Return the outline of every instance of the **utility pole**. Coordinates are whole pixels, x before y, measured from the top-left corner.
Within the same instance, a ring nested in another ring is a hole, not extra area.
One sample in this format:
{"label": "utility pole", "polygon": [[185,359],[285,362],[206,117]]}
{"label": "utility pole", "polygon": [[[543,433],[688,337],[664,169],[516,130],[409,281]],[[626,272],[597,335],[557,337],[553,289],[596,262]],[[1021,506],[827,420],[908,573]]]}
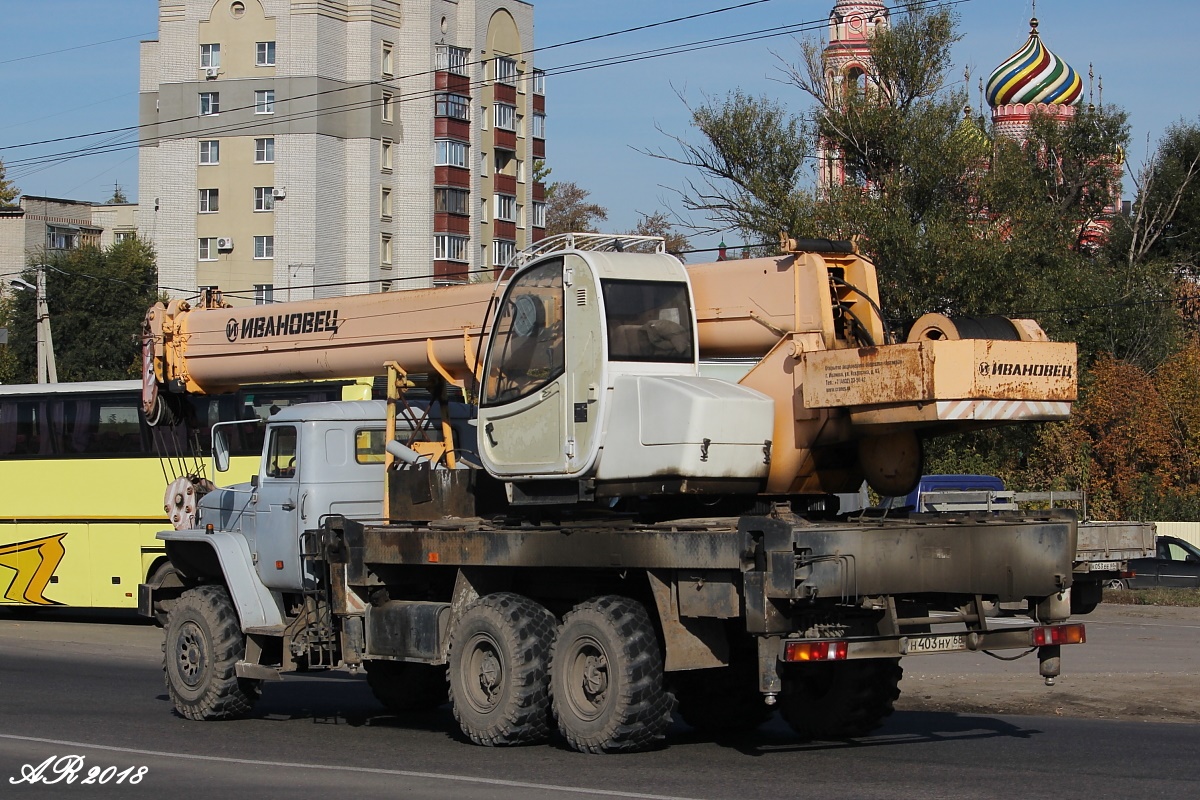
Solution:
{"label": "utility pole", "polygon": [[38,265],[36,293],[37,332],[38,383],[58,383],[46,290],[46,265]]}
{"label": "utility pole", "polygon": [[46,289],[46,265],[36,265],[37,272],[36,287],[21,278],[16,278],[9,282],[15,288],[35,292],[36,328],[38,384],[58,383],[48,308]]}

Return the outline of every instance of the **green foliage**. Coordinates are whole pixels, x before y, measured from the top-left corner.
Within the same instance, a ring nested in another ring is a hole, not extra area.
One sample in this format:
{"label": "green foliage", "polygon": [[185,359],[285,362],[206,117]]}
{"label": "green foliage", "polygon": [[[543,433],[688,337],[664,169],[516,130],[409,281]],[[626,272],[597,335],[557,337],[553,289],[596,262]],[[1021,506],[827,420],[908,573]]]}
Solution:
{"label": "green foliage", "polygon": [[129,202],[125,194],[121,188],[120,185],[115,183],[114,186],[114,192],[106,204],[123,204]]}
{"label": "green foliage", "polygon": [[[46,264],[46,291],[59,381],[134,379],[140,375],[139,334],[146,311],[157,299],[157,272],[153,248],[134,237],[103,250],[89,245],[76,250],[39,252],[31,260],[31,264]],[[9,325],[10,352],[14,362],[6,379],[15,383],[36,381],[36,341],[35,298],[32,292],[15,292],[13,297]],[[36,281],[36,270],[30,269],[22,276],[32,284]]]}
{"label": "green foliage", "polygon": [[601,205],[587,201],[591,193],[572,182],[555,182],[546,189],[546,235],[550,236],[563,233],[576,232],[596,232],[598,223],[607,220],[608,210]]}
{"label": "green foliage", "polygon": [[722,99],[691,109],[693,124],[703,137],[701,144],[674,137],[682,155],[643,151],[650,156],[697,168],[702,175],[698,182],[689,182],[679,195],[685,210],[705,216],[712,224],[692,226],[706,234],[735,228],[747,237],[775,241],[782,229],[801,236],[815,234],[810,218],[811,198],[800,190],[801,170],[810,151],[807,133],[800,119],[787,111],[785,105],[765,97],[755,98],[735,90]]}
{"label": "green foliage", "polygon": [[690,244],[687,236],[676,230],[667,213],[661,211],[650,214],[641,214],[637,224],[631,234],[645,236],[658,236],[663,237],[666,251],[674,255],[686,262],[686,251],[690,249]]}
{"label": "green foliage", "polygon": [[0,161],[0,207],[13,206],[20,194],[20,190],[16,186],[6,179],[6,170],[2,161]]}

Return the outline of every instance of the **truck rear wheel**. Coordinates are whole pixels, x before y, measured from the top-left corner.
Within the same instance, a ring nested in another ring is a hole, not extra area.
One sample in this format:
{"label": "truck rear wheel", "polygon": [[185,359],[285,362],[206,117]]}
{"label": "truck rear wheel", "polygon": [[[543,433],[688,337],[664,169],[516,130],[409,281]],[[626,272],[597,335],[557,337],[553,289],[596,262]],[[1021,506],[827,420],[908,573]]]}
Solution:
{"label": "truck rear wheel", "polygon": [[551,669],[551,693],[559,730],[573,749],[589,753],[633,752],[645,749],[661,738],[671,722],[672,698],[663,688],[663,660],[653,626],[643,604],[618,596],[601,596],[581,604],[565,616],[556,639]]}
{"label": "truck rear wheel", "polygon": [[451,636],[448,678],[450,699],[454,715],[465,735],[477,744],[492,746],[520,745],[546,741],[550,733],[549,711],[548,666],[556,620],[550,612],[534,601],[512,593],[497,593],[480,598],[469,605],[455,625]]}
{"label": "truck rear wheel", "polygon": [[238,718],[248,715],[260,694],[260,681],[237,677],[234,667],[245,655],[245,638],[228,591],[223,586],[205,585],[185,591],[175,603],[169,614],[164,641],[164,671],[168,692],[178,713],[192,720],[210,720]]}
{"label": "truck rear wheel", "polygon": [[365,662],[368,684],[377,700],[389,711],[395,714],[434,709],[448,702],[446,666],[419,663],[375,660]]}
{"label": "truck rear wheel", "polygon": [[895,700],[899,697],[899,683],[903,672],[898,659],[873,659],[860,661],[791,665],[783,677],[783,690],[779,699],[782,716],[804,740],[841,739],[863,736],[875,729],[893,712]]}

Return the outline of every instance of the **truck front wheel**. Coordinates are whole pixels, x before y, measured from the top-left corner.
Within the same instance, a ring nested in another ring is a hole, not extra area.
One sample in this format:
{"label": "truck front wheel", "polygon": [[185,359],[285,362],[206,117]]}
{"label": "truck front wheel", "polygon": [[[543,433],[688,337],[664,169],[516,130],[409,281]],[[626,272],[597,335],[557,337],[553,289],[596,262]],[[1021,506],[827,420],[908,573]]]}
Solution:
{"label": "truck front wheel", "polygon": [[224,586],[204,585],[185,591],[170,610],[163,647],[165,680],[168,692],[178,713],[187,718],[197,720],[231,719],[247,716],[260,694],[260,681],[237,677],[234,667],[245,655],[245,640],[230,596]]}
{"label": "truck front wheel", "polygon": [[618,596],[601,596],[581,604],[565,616],[554,647],[551,670],[551,692],[559,729],[573,750],[590,753],[631,752],[646,749],[663,736],[671,721],[673,700],[663,687],[663,660],[653,626],[643,604]]}
{"label": "truck front wheel", "polygon": [[872,659],[859,661],[791,665],[783,675],[783,691],[779,699],[781,714],[796,733],[806,740],[846,739],[865,735],[879,726],[893,711],[902,672],[898,659]]}
{"label": "truck front wheel", "polygon": [[548,664],[556,620],[550,612],[534,601],[512,593],[497,593],[480,598],[468,606],[455,625],[451,637],[448,676],[450,699],[454,715],[465,735],[477,744],[492,746],[520,745],[545,741],[549,736]]}

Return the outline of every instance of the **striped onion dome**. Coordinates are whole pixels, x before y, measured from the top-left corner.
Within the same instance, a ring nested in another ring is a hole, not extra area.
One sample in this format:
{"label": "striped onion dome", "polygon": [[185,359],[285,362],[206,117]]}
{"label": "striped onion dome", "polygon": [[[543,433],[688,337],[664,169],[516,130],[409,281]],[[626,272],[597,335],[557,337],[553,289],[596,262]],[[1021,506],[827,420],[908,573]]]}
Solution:
{"label": "striped onion dome", "polygon": [[1038,21],[1035,17],[1031,22],[1030,36],[1025,45],[994,70],[987,83],[986,92],[987,101],[993,108],[1011,104],[1032,104],[1072,105],[1078,103],[1082,95],[1082,79],[1074,69],[1044,46],[1037,31]]}

